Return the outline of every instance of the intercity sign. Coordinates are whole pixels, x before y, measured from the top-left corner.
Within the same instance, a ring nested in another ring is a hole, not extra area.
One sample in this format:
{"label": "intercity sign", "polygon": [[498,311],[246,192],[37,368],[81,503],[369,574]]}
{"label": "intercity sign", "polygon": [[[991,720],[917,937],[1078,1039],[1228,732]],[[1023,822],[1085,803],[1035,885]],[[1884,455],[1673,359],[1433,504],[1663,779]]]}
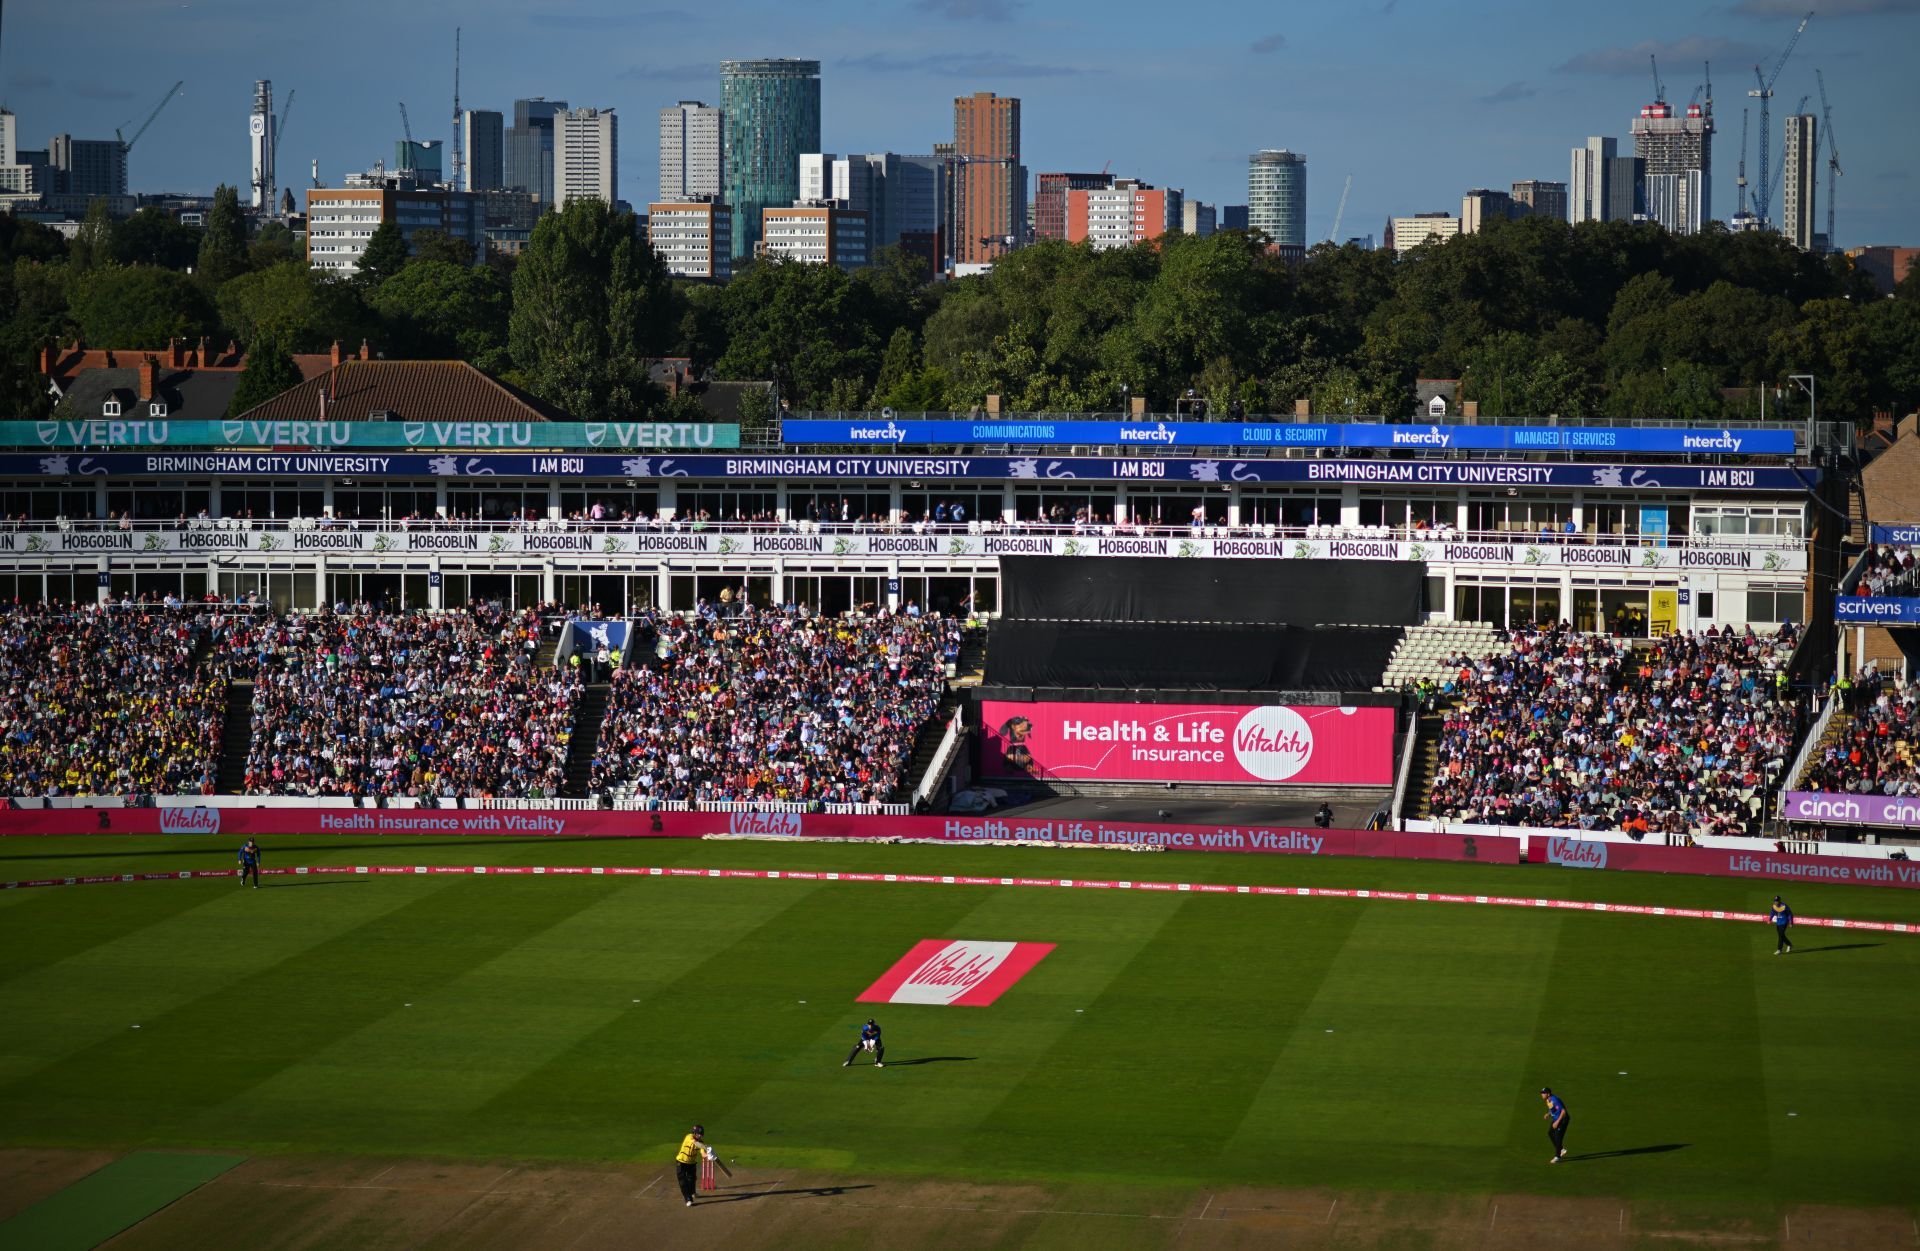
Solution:
{"label": "intercity sign", "polygon": [[212,448],[404,448],[500,450],[547,448],[560,449],[725,449],[739,447],[739,426],[730,424],[643,422],[508,422],[150,420],[104,419],[77,421],[0,421],[0,446],[65,448],[207,447]]}
{"label": "intercity sign", "polygon": [[853,420],[787,419],[782,422],[782,443],[794,445],[901,447],[911,445],[1055,445],[1168,447],[1271,447],[1605,453],[1793,455],[1796,436],[1791,428],[1588,427],[1438,424],[1174,422],[1020,419],[992,420],[906,419],[884,416]]}

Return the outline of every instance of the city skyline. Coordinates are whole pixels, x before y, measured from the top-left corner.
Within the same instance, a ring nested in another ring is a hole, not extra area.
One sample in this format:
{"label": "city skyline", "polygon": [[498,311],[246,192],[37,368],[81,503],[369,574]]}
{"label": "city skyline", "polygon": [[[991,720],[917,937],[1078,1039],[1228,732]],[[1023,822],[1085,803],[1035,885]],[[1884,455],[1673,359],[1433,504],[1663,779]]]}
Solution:
{"label": "city skyline", "polygon": [[[679,99],[717,100],[722,58],[811,57],[822,61],[822,149],[921,152],[951,135],[953,98],[987,90],[1023,100],[1022,164],[1032,173],[1103,168],[1217,204],[1244,203],[1247,153],[1278,147],[1307,153],[1312,164],[1306,243],[1326,237],[1346,174],[1354,175],[1345,231],[1392,216],[1448,209],[1470,188],[1566,178],[1566,152],[1592,134],[1614,137],[1629,151],[1631,121],[1654,94],[1647,53],[1658,54],[1670,101],[1682,107],[1711,57],[1718,132],[1710,200],[1720,220],[1734,211],[1740,123],[1757,60],[1770,72],[1800,16],[1796,0],[1747,0],[1675,10],[1637,1],[1598,12],[1547,13],[1511,4],[1462,24],[1459,13],[1405,0],[1338,14],[1227,4],[1204,29],[1130,30],[1082,1],[910,0],[886,23],[861,22],[854,6],[833,0],[803,14],[757,3],[625,15],[573,3],[463,8],[463,103],[505,112],[516,98],[543,95],[653,116]],[[135,127],[174,76],[188,83],[129,158],[131,189],[206,193],[217,181],[244,187],[249,177],[245,124],[254,79],[301,92],[277,162],[287,184],[302,187],[312,159],[330,183],[392,151],[404,98],[419,138],[452,138],[452,22],[346,1],[380,20],[390,37],[369,48],[354,77],[315,75],[300,34],[228,0],[201,0],[164,12],[123,0],[79,0],[77,7],[11,14],[0,62],[0,99],[17,114],[23,147],[62,133],[93,139]],[[1920,32],[1917,0],[1842,0],[1814,18],[1775,88],[1771,145],[1777,170],[1785,117],[1802,94],[1816,94],[1812,71],[1824,67],[1845,160],[1837,198],[1839,245],[1911,242],[1915,178],[1901,120],[1920,113],[1920,92],[1898,55]],[[621,163],[646,171],[623,195],[641,206],[656,192],[657,134],[650,124],[622,134]],[[1757,177],[1758,109],[1754,109],[1747,152],[1750,179]],[[664,26],[674,29],[672,60],[650,55]],[[82,57],[71,36],[76,19],[93,33]]]}

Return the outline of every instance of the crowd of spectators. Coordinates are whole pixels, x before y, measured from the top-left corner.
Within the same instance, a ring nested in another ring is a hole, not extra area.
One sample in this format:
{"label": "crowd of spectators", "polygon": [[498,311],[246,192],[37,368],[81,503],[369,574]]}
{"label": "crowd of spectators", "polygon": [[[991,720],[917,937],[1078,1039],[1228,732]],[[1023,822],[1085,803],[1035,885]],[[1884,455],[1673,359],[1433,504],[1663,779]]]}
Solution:
{"label": "crowd of spectators", "polygon": [[1860,596],[1909,597],[1920,596],[1920,564],[1912,546],[1881,545],[1867,549],[1865,565],[1853,592]]}
{"label": "crowd of spectators", "polygon": [[481,603],[462,613],[384,613],[344,604],[331,613],[242,624],[224,638],[236,668],[255,675],[252,734],[245,779],[246,793],[434,798],[543,797],[557,795],[563,780],[579,683],[571,671],[535,665],[542,623],[538,609],[514,613]]}
{"label": "crowd of spectators", "polygon": [[1431,816],[1460,821],[1572,829],[1622,829],[1631,834],[1757,833],[1767,798],[1794,754],[1801,717],[1784,679],[1797,636],[1791,624],[1769,637],[1728,629],[1667,636],[1638,651],[1626,640],[1581,633],[1559,626],[1511,631],[1504,650],[1491,656],[1458,656],[1441,694],[1459,699],[1444,715],[1430,795]]}
{"label": "crowd of spectators", "polygon": [[11,795],[79,796],[111,794],[213,793],[224,720],[226,677],[223,659],[209,644],[233,621],[231,615],[186,613],[130,603],[124,605],[9,605],[0,614],[0,793]]}
{"label": "crowd of spectators", "polygon": [[631,660],[616,673],[593,764],[591,787],[596,794],[628,789],[637,800],[780,801],[860,804],[884,801],[898,784],[920,730],[938,709],[946,658],[957,651],[961,625],[951,618],[900,613],[826,618],[795,607],[761,608],[736,601],[726,609],[707,605],[689,618],[654,612],[636,622]]}
{"label": "crowd of spectators", "polygon": [[1902,683],[1896,676],[1872,673],[1853,683],[1847,694],[1850,717],[1838,734],[1815,748],[1796,789],[1866,795],[1920,796],[1920,681]]}

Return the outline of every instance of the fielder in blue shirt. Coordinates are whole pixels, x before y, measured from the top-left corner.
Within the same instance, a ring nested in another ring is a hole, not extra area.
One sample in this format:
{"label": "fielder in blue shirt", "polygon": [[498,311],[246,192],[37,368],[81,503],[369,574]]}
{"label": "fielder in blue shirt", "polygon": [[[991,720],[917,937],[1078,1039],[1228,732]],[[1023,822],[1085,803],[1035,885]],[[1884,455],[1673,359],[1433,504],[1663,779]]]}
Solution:
{"label": "fielder in blue shirt", "polygon": [[1789,928],[1794,924],[1794,918],[1790,906],[1786,905],[1780,896],[1776,895],[1773,900],[1768,920],[1776,928],[1776,946],[1775,955],[1792,952],[1793,945],[1788,935]]}
{"label": "fielder in blue shirt", "polygon": [[881,1037],[881,1029],[871,1017],[860,1029],[859,1038],[842,1067],[851,1066],[857,1056],[864,1050],[873,1053],[875,1057],[875,1067],[884,1067],[884,1047]]}
{"label": "fielder in blue shirt", "polygon": [[238,857],[240,868],[240,881],[244,888],[251,876],[253,889],[259,889],[259,875],[262,859],[262,852],[256,841],[249,837],[239,850]]}
{"label": "fielder in blue shirt", "polygon": [[1548,1123],[1548,1133],[1555,1152],[1548,1162],[1552,1164],[1565,1157],[1564,1138],[1570,1123],[1570,1114],[1564,1102],[1547,1086],[1540,1089],[1540,1095],[1546,1106],[1545,1118]]}

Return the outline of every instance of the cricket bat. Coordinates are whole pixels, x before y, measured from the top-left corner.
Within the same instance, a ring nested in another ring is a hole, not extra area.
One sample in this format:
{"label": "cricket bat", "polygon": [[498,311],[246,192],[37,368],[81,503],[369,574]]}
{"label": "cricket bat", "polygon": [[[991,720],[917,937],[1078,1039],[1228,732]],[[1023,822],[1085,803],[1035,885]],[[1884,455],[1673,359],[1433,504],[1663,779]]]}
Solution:
{"label": "cricket bat", "polygon": [[730,1180],[733,1176],[731,1170],[725,1161],[716,1156],[714,1161]]}

